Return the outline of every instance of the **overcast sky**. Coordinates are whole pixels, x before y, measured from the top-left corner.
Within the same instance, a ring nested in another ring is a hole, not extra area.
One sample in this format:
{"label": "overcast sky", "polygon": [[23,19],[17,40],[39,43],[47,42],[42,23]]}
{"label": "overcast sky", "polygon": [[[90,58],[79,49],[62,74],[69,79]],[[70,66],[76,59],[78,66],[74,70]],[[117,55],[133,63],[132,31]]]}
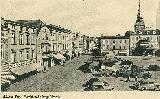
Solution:
{"label": "overcast sky", "polygon": [[[16,20],[36,19],[40,19],[48,24],[51,24],[60,25],[64,27],[80,33],[83,34],[94,36],[99,36],[103,33],[105,35],[109,35],[122,34],[122,35],[128,30],[133,30],[133,28],[136,18],[138,7],[138,0],[83,0],[31,0],[0,0],[1,10],[1,16],[5,18],[5,19]],[[156,22],[156,14],[158,6],[158,2],[160,2],[160,0],[141,0],[141,11],[146,25],[151,25],[155,26]]]}

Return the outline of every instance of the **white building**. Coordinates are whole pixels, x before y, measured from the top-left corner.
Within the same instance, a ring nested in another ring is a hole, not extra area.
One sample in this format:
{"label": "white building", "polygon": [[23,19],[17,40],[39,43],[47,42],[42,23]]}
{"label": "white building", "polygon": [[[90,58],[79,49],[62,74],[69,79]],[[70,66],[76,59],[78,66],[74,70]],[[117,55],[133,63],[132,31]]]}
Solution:
{"label": "white building", "polygon": [[[154,51],[155,51],[159,49],[160,47],[160,33],[158,31],[151,29],[153,28],[148,28],[146,27],[142,17],[141,18],[140,3],[139,1],[139,6],[136,22],[134,28],[135,26],[135,30],[132,34],[131,32],[130,39],[130,53],[132,56],[135,51],[136,53],[136,49],[135,48],[139,46],[139,45],[145,48],[147,49],[145,50],[152,50],[151,54],[152,53],[153,55]],[[159,22],[158,20],[157,22]]]}

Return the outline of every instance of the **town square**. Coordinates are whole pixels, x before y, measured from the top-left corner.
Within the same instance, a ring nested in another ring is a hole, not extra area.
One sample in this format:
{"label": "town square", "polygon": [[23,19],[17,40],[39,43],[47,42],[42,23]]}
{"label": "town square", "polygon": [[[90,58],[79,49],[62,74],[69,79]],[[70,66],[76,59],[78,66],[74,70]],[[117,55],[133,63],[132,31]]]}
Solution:
{"label": "town square", "polygon": [[[157,6],[151,6],[151,0],[122,0],[118,1],[102,0],[98,2],[87,0],[79,0],[79,4],[71,0],[70,2],[65,1],[63,2],[47,1],[48,7],[40,3],[38,4],[44,6],[44,8],[40,7],[41,11],[37,14],[35,10],[29,8],[31,12],[29,14],[27,8],[20,6],[22,11],[26,11],[28,15],[23,15],[23,17],[18,16],[11,18],[7,9],[3,16],[1,16],[1,91],[4,92],[71,92],[79,91],[77,92],[96,91],[160,91],[160,1],[156,0]],[[124,12],[113,8],[123,8],[121,5],[116,7],[117,2],[118,3],[129,6],[125,8]],[[13,2],[15,13],[18,13],[15,6],[19,2]],[[146,5],[153,8],[147,12],[146,8],[145,10]],[[28,18],[25,16],[33,16],[36,18]],[[58,8],[54,7],[54,3],[58,5]],[[109,15],[115,11],[117,13],[113,15]],[[51,14],[50,11],[53,13],[54,9],[56,14]],[[61,10],[67,8],[68,10],[63,11]],[[155,13],[154,18],[151,12]],[[12,6],[8,6],[8,9],[12,8]],[[123,15],[123,13],[128,13],[128,15]],[[9,5],[7,2],[4,6]],[[102,9],[106,9],[104,13]],[[119,19],[118,16],[124,18]],[[35,7],[38,8],[37,6],[35,2]],[[147,21],[152,19],[152,22]],[[106,20],[110,21],[107,24]],[[111,17],[107,19],[108,16],[112,16]],[[75,9],[71,8],[75,6]],[[132,13],[131,9],[134,10]],[[102,16],[103,14],[107,17]],[[129,20],[134,20],[130,22]],[[64,5],[64,8],[61,6]],[[26,3],[30,6],[30,4]]]}

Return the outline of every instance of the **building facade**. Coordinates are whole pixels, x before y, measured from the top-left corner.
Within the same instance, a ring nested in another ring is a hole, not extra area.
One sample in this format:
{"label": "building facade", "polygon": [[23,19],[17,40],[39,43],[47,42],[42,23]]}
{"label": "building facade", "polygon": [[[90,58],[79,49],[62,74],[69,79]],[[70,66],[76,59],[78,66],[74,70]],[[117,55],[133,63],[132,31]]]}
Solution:
{"label": "building facade", "polygon": [[[138,46],[138,44],[142,47],[147,48],[145,49],[150,49],[151,50],[152,49],[154,51],[158,50],[160,47],[160,36],[159,32],[158,32],[155,30],[147,30],[149,31],[145,31],[141,34],[132,34],[130,37],[130,51],[131,55],[132,55]],[[152,51],[150,54],[152,55],[153,53]],[[147,54],[149,55],[149,53]]]}
{"label": "building facade", "polygon": [[147,28],[146,29],[145,24],[142,17],[141,16],[140,6],[141,8],[140,3],[139,1],[139,6],[136,22],[134,27],[135,27],[134,33],[133,31],[130,35],[130,55],[153,55],[155,51],[159,49],[160,47],[160,35],[158,31],[156,30],[151,29],[153,28]]}
{"label": "building facade", "polygon": [[129,54],[129,38],[124,36],[103,36],[99,38],[100,42],[100,47],[101,53],[112,53],[114,55],[121,55],[119,56],[123,55],[128,56]]}
{"label": "building facade", "polygon": [[[1,27],[2,25],[2,31],[3,37],[7,39],[7,45],[5,45],[5,47],[7,46],[7,48],[5,48],[7,55],[5,55],[2,57],[6,60],[2,62],[8,63],[6,64],[10,66],[12,72],[13,72],[17,75],[21,75],[21,74],[29,72],[39,68],[38,65],[36,53],[37,52],[36,45],[37,32],[37,28],[34,27],[30,25],[20,23],[15,21],[5,20],[2,17],[1,21],[2,21]],[[28,66],[28,69],[26,70],[23,68],[27,68]],[[3,50],[3,44],[1,49]],[[34,64],[34,68],[33,66]]]}
{"label": "building facade", "polygon": [[42,66],[49,67],[51,67],[55,65],[55,60],[61,60],[62,64],[66,61],[64,60],[69,60],[74,57],[74,54],[77,54],[76,51],[79,47],[79,38],[78,34],[72,32],[71,30],[65,29],[59,26],[52,25],[50,24],[51,25],[46,25],[42,26],[42,27],[39,32],[38,37],[38,57],[40,62]]}
{"label": "building facade", "polygon": [[7,67],[9,72],[16,76],[21,76],[24,74],[29,73],[33,71],[41,71],[53,66],[57,64],[63,65],[65,61],[70,60],[75,57],[79,56],[79,43],[80,37],[79,33],[74,32],[68,29],[64,29],[63,27],[50,24],[50,25],[45,24],[40,20],[15,20],[17,21],[6,20],[3,18],[1,18],[1,57],[2,69]]}

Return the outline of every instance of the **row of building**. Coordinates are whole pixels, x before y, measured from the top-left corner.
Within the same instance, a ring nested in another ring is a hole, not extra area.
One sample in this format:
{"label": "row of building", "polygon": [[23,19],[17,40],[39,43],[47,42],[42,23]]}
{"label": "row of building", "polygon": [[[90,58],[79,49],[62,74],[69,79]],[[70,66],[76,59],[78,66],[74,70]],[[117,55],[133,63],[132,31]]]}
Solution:
{"label": "row of building", "polygon": [[127,31],[124,36],[116,35],[118,36],[102,36],[98,38],[99,40],[99,48],[102,54],[103,53],[112,53],[114,55],[126,55],[124,56],[133,55],[157,55],[157,54],[160,49],[160,27],[159,28],[158,26],[160,26],[160,22],[160,18],[158,17],[160,13],[157,14],[157,29],[156,30],[150,29],[148,29],[145,25],[145,21],[144,23],[142,16],[141,18],[140,3],[139,1],[139,7],[136,21],[134,27],[134,31]]}
{"label": "row of building", "polygon": [[[40,71],[44,69],[46,69],[53,66],[57,64],[62,65],[67,61],[73,59],[71,58],[77,57],[83,53],[89,52],[89,46],[91,46],[91,41],[89,36],[85,36],[85,35],[81,36],[80,33],[74,32],[68,29],[63,28],[63,27],[50,24],[45,24],[40,20],[15,20],[17,21],[6,20],[3,18],[1,18],[1,57],[2,75],[4,74],[3,78],[14,78],[7,75],[11,73],[16,76],[20,76],[28,73],[32,71]],[[5,81],[3,82],[9,81],[5,79],[1,82]]]}

